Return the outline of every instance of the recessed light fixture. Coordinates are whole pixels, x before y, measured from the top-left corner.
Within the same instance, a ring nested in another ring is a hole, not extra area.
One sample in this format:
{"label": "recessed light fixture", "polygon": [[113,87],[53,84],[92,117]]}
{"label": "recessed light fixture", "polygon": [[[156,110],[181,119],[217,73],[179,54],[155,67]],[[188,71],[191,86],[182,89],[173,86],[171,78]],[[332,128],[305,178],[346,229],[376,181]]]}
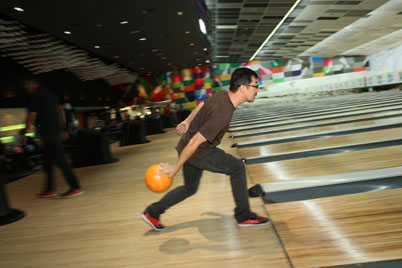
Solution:
{"label": "recessed light fixture", "polygon": [[97,24],[96,27],[102,27],[102,24]]}
{"label": "recessed light fixture", "polygon": [[167,57],[163,57],[160,59],[164,60],[168,58]]}
{"label": "recessed light fixture", "polygon": [[120,24],[128,24],[128,21],[121,21]]}
{"label": "recessed light fixture", "polygon": [[21,12],[22,12],[24,11],[25,10],[19,7],[14,7],[14,10]]}
{"label": "recessed light fixture", "polygon": [[197,52],[193,52],[194,55],[197,55],[199,53]]}
{"label": "recessed light fixture", "polygon": [[153,49],[152,52],[157,52],[159,50],[157,49]]}
{"label": "recessed light fixture", "polygon": [[233,29],[237,29],[237,25],[216,25],[216,29],[228,29],[226,30]]}
{"label": "recessed light fixture", "polygon": [[194,43],[191,43],[188,45],[193,46],[194,46]]}
{"label": "recessed light fixture", "polygon": [[144,41],[148,40],[144,37],[143,37],[138,40],[142,41]]}
{"label": "recessed light fixture", "polygon": [[115,59],[116,57],[116,59],[121,57],[117,56],[114,56]]}
{"label": "recessed light fixture", "polygon": [[72,33],[69,31],[64,31],[65,34],[70,35]]}
{"label": "recessed light fixture", "polygon": [[134,30],[130,32],[132,33],[130,34],[136,34],[140,32],[141,31],[135,30]]}
{"label": "recessed light fixture", "polygon": [[201,59],[197,58],[196,61],[199,61]]}
{"label": "recessed light fixture", "polygon": [[94,48],[100,48],[100,46],[99,45],[95,45]]}
{"label": "recessed light fixture", "polygon": [[185,31],[185,34],[190,34],[190,31]]}
{"label": "recessed light fixture", "polygon": [[204,62],[209,63],[210,61],[208,59]]}
{"label": "recessed light fixture", "polygon": [[168,65],[172,65],[174,63],[168,63]]}
{"label": "recessed light fixture", "polygon": [[182,11],[178,11],[177,14],[177,15],[182,16],[183,14],[183,12]]}
{"label": "recessed light fixture", "polygon": [[220,55],[215,56],[218,58],[227,58],[229,56]]}
{"label": "recessed light fixture", "polygon": [[141,56],[142,56],[146,55],[143,53],[138,54]]}
{"label": "recessed light fixture", "polygon": [[201,66],[203,64],[199,63],[198,66]]}
{"label": "recessed light fixture", "polygon": [[204,51],[207,51],[207,48],[203,48]]}
{"label": "recessed light fixture", "polygon": [[200,30],[203,34],[207,34],[206,27],[204,21],[201,19],[199,19],[199,24]]}

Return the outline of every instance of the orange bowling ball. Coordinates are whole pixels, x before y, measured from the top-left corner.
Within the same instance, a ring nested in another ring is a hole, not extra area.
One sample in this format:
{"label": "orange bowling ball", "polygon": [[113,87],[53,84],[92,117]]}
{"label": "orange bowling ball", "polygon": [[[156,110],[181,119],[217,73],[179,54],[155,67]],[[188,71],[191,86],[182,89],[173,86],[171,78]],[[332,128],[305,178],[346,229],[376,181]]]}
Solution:
{"label": "orange bowling ball", "polygon": [[156,173],[158,173],[160,168],[160,164],[157,164],[153,165],[146,171],[145,176],[145,183],[146,185],[151,191],[156,192],[162,192],[166,190],[170,187],[172,183],[172,179],[167,176],[166,174],[156,175]]}

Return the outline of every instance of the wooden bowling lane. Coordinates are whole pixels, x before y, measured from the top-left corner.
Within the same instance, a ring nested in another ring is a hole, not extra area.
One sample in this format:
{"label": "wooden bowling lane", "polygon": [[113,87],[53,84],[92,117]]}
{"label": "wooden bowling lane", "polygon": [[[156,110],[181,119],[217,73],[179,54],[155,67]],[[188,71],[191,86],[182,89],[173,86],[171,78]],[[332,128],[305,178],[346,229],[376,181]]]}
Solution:
{"label": "wooden bowling lane", "polygon": [[328,105],[320,105],[308,103],[304,103],[285,105],[280,105],[272,107],[267,108],[263,107],[257,107],[260,109],[254,109],[250,108],[237,110],[234,115],[232,121],[235,124],[240,124],[249,120],[263,120],[264,118],[273,116],[275,117],[289,115],[297,115],[301,113],[306,114],[319,112],[331,110],[343,110],[349,108],[361,108],[365,107],[390,105],[399,103],[399,97],[395,97],[390,99],[384,100],[372,100],[366,101],[360,100],[356,102],[338,103],[336,104],[332,103]]}
{"label": "wooden bowling lane", "polygon": [[363,107],[361,106],[350,106],[342,108],[337,107],[332,109],[315,109],[307,112],[301,111],[296,111],[289,108],[292,112],[274,115],[268,115],[260,117],[255,117],[249,118],[243,121],[237,122],[232,121],[231,125],[231,129],[245,127],[249,125],[257,124],[261,124],[268,123],[273,120],[299,119],[315,116],[321,115],[325,115],[329,116],[346,112],[351,112],[353,111],[357,113],[359,112],[363,112],[370,109],[376,109],[385,110],[392,109],[400,103],[400,101],[394,101],[393,104],[387,104],[367,105]]}
{"label": "wooden bowling lane", "polygon": [[402,117],[394,117],[396,118],[384,119],[379,119],[375,120],[363,121],[355,123],[345,123],[322,127],[317,127],[304,129],[300,130],[279,132],[280,133],[264,134],[254,136],[238,137],[234,136],[233,141],[238,144],[247,143],[251,143],[282,137],[289,137],[305,135],[317,133],[322,133],[334,131],[340,130],[339,131],[348,129],[357,128],[371,127],[381,125],[402,123]]}
{"label": "wooden bowling lane", "polygon": [[254,147],[239,149],[239,152],[242,158],[250,158],[273,155],[292,152],[328,148],[334,148],[347,145],[360,144],[378,141],[396,139],[402,137],[402,128],[397,128],[393,129],[390,129],[367,132],[323,138],[285,143]]}
{"label": "wooden bowling lane", "polygon": [[254,183],[262,183],[297,180],[308,177],[329,175],[334,174],[377,169],[402,166],[402,145],[378,148],[356,151],[302,158],[280,161],[270,162],[259,164],[253,164],[247,165],[248,172]]}
{"label": "wooden bowling lane", "polygon": [[241,128],[234,128],[229,131],[235,135],[245,135],[256,132],[270,131],[273,130],[290,128],[299,127],[329,123],[345,122],[353,120],[357,120],[362,119],[383,117],[402,116],[402,106],[400,106],[397,111],[372,111],[359,114],[351,113],[344,113],[335,115],[327,116],[316,116],[308,118],[296,119],[291,119],[282,121],[260,124],[253,125]]}
{"label": "wooden bowling lane", "polygon": [[393,189],[380,191],[294,202],[273,204],[266,205],[269,216],[284,246],[294,268],[326,267],[398,260],[402,260],[402,189]]}

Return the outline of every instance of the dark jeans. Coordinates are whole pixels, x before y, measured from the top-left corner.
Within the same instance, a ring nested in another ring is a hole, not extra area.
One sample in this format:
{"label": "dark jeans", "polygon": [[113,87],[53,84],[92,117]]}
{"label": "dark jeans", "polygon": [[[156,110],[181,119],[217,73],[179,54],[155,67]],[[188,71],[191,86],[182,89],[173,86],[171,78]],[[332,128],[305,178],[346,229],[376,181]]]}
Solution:
{"label": "dark jeans", "polygon": [[145,210],[152,218],[159,218],[159,215],[165,212],[165,210],[187,198],[196,193],[199,185],[203,170],[230,175],[231,184],[233,196],[236,204],[235,213],[235,217],[238,222],[244,221],[250,218],[251,214],[249,206],[246,173],[244,165],[242,161],[238,159],[218,148],[214,148],[205,156],[197,160],[190,160],[185,163],[183,167],[184,185],[176,188],[167,193],[160,201],[152,204]]}
{"label": "dark jeans", "polygon": [[53,165],[57,165],[62,171],[64,176],[68,183],[71,189],[77,189],[81,188],[77,179],[71,167],[67,161],[65,157],[62,142],[62,138],[60,133],[55,134],[43,136],[44,149],[43,150],[43,162],[45,170],[47,174],[47,180],[45,188],[46,191],[50,191],[54,189],[53,180]]}

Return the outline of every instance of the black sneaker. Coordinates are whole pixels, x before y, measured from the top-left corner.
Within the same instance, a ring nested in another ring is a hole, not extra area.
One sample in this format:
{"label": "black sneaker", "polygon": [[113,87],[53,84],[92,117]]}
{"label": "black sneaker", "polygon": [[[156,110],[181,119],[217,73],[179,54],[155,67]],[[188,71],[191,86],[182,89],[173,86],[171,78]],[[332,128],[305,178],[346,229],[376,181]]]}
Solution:
{"label": "black sneaker", "polygon": [[250,219],[238,223],[238,226],[243,227],[255,226],[266,225],[268,222],[269,221],[268,218],[260,216],[257,215],[253,213]]}
{"label": "black sneaker", "polygon": [[152,218],[148,213],[144,212],[141,216],[142,219],[147,223],[156,231],[161,231],[166,227],[160,223],[159,219]]}

